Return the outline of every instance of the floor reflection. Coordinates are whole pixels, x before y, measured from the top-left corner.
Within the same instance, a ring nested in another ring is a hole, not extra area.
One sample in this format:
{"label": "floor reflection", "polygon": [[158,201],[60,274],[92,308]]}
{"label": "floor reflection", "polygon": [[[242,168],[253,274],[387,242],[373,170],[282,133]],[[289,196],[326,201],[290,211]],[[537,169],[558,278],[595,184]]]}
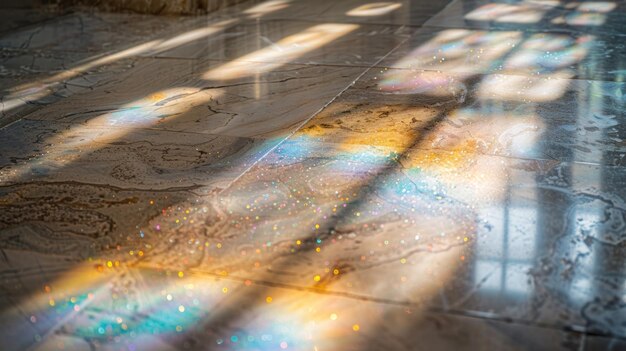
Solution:
{"label": "floor reflection", "polygon": [[[2,129],[4,155],[0,155],[1,314],[2,340],[9,350],[114,350],[247,349],[251,350],[486,349],[589,349],[586,337],[624,338],[624,237],[626,219],[623,127],[624,82],[617,63],[597,55],[596,48],[607,40],[603,32],[579,29],[603,27],[622,4],[607,2],[516,1],[487,3],[455,0],[424,28],[403,28],[414,9],[430,7],[415,1],[326,3],[317,23],[302,19],[298,9],[312,5],[294,0],[245,3],[220,13],[218,22],[191,19],[177,33],[113,51],[35,81],[5,90],[4,112],[41,100],[71,79],[125,59],[147,62],[93,85],[94,89],[40,108]],[[449,28],[437,21],[448,16],[465,27]],[[595,71],[611,76],[609,81],[582,78]],[[273,15],[292,17],[289,21],[271,19]]]}

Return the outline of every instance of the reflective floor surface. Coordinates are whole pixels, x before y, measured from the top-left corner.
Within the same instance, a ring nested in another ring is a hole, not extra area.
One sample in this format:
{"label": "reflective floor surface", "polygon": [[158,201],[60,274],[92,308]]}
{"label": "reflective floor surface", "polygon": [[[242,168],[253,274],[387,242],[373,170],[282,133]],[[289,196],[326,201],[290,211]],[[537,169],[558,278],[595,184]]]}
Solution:
{"label": "reflective floor surface", "polygon": [[[271,0],[246,2],[205,17],[168,17],[82,12],[53,16],[22,8],[1,9],[6,21],[0,28],[0,342],[2,350],[626,350],[626,122],[626,1],[511,1],[454,0],[450,1]],[[17,12],[30,14],[27,22],[14,20]]]}

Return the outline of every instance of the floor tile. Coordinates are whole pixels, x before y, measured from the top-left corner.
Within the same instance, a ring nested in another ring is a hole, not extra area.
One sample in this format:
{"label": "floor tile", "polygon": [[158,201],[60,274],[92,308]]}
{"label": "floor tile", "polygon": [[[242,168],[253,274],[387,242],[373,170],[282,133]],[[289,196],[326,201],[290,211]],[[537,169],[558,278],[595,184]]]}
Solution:
{"label": "floor tile", "polygon": [[611,165],[624,165],[626,131],[619,122],[622,117],[623,93],[626,89],[623,83],[558,78],[552,75],[467,75],[432,71],[393,69],[372,69],[357,83],[301,129],[300,134],[317,141],[342,144],[346,147],[384,147],[399,153],[408,148],[456,150],[465,147],[481,153],[504,156],[546,160],[573,161]]}
{"label": "floor tile", "polygon": [[[544,325],[555,328],[591,329],[609,335],[624,335],[621,327],[609,324],[622,309],[609,303],[623,294],[624,274],[620,273],[626,193],[602,190],[623,188],[625,169],[576,164],[507,159],[473,153],[469,150],[435,151],[410,149],[399,155],[364,149],[346,149],[337,144],[331,145],[298,140],[282,145],[215,199],[193,211],[192,204],[181,205],[167,217],[155,218],[150,227],[158,226],[170,235],[145,256],[143,263],[150,266],[257,280],[347,294],[354,294],[382,301],[431,307],[492,318]],[[175,242],[182,233],[188,242]],[[196,250],[203,243],[206,250]]]}
{"label": "floor tile", "polygon": [[170,50],[166,50],[156,53],[156,57],[196,58],[229,60],[228,66],[236,67],[243,66],[248,62],[322,64],[349,65],[362,65],[369,66],[377,62],[408,37],[413,30],[403,26],[338,23],[323,23],[287,20],[274,20],[270,21],[250,21],[240,22],[211,37],[193,41]]}
{"label": "floor tile", "polygon": [[45,74],[56,73],[70,69],[75,63],[88,58],[90,54],[78,53],[41,52],[7,48],[2,48],[2,52],[0,67],[0,76],[4,77],[21,78],[25,76],[35,76]]}
{"label": "floor tile", "polygon": [[53,21],[48,21],[23,29],[0,38],[0,46],[19,49],[72,51],[83,52],[101,52],[107,48],[122,45],[128,45],[154,38],[155,34],[166,29],[178,21],[174,18],[145,16],[141,15],[94,13],[82,12],[60,17]]}
{"label": "floor tile", "polygon": [[[539,101],[523,96],[512,99],[511,105],[500,101],[501,112],[490,118],[478,117],[476,128],[466,126],[460,135],[445,130],[462,124],[454,114],[492,99],[464,90],[465,83],[443,85],[436,79],[422,91],[384,93],[384,71],[373,70],[217,197],[208,200],[201,210],[188,215],[197,225],[158,218],[150,226],[162,226],[172,235],[144,259],[145,264],[161,267],[176,267],[251,280],[253,275],[264,281],[366,296],[372,298],[526,323],[579,330],[592,330],[605,335],[624,335],[624,330],[609,323],[622,309],[609,303],[622,294],[623,274],[620,270],[626,194],[622,190],[626,168],[605,166],[606,162],[583,161],[575,152],[564,159],[540,157],[522,151],[533,148],[535,137],[514,138],[537,129],[510,125],[521,121],[539,126],[539,122],[518,117],[529,105],[543,114],[552,109],[561,117],[570,116],[563,108],[577,101],[594,102],[589,96],[554,102],[544,96]],[[587,89],[611,95],[615,88],[601,88],[605,82],[565,81],[574,92]],[[193,246],[204,241],[211,253],[190,252],[189,244],[172,241],[183,232]],[[552,151],[559,133],[540,140]],[[598,108],[615,108],[617,102],[609,100]],[[503,142],[490,150],[485,139]],[[568,123],[553,116],[544,118],[555,124]],[[506,111],[513,112],[516,117],[500,119]],[[185,216],[187,210],[179,210],[174,218]],[[594,155],[611,152],[600,147]],[[497,151],[508,148],[511,153]],[[589,111],[584,107],[574,111]]]}
{"label": "floor tile", "polygon": [[[108,285],[96,285],[85,291],[78,292],[74,300],[63,301],[38,311],[30,323],[35,329],[45,322],[48,315],[72,315],[71,320],[60,322],[49,337],[34,344],[35,349],[55,350],[69,347],[76,350],[94,348],[106,350],[116,350],[130,347],[166,350],[206,347],[213,349],[286,349],[375,350],[383,348],[402,350],[492,350],[578,350],[580,335],[555,330],[428,312],[411,307],[389,305],[363,300],[259,285],[251,281],[232,281],[192,274],[179,277],[145,269],[128,269],[122,274],[118,267],[118,276],[110,279]],[[30,331],[13,340],[28,344],[35,340],[34,331]],[[59,296],[52,284],[48,293],[42,293],[47,299]],[[72,289],[72,284],[64,284],[65,288]],[[34,303],[37,298],[32,298],[27,302]]]}
{"label": "floor tile", "polygon": [[[137,59],[130,58],[122,59],[98,59],[90,60],[86,63],[66,69],[66,65],[81,55],[66,54],[60,55],[14,51],[4,60],[7,66],[3,72],[7,75],[0,79],[0,87],[2,95],[0,99],[0,128],[43,107],[54,103],[74,94],[91,91],[95,87],[106,82],[110,82],[117,75],[131,68],[137,63]],[[46,68],[51,68],[48,72],[42,73]]]}
{"label": "floor tile", "polygon": [[[27,29],[26,34],[19,32],[18,38],[25,36],[36,38],[40,30],[46,37],[46,41],[40,45],[21,47],[3,46],[0,55],[2,62],[0,66],[0,85],[2,92],[2,105],[0,125],[5,125],[37,109],[42,105],[46,105],[72,94],[81,89],[90,89],[102,80],[99,73],[103,73],[109,77],[133,66],[137,61],[137,57],[152,51],[172,49],[187,42],[212,35],[229,26],[234,20],[210,21],[204,17],[179,19],[167,18],[160,22],[156,18],[148,16],[132,16],[121,14],[100,14],[96,15],[80,12],[74,15],[62,17],[44,24],[40,27]],[[109,32],[121,35],[118,41],[108,42],[98,39],[93,47],[82,42],[91,40],[82,32],[87,29],[80,27],[86,22],[89,35],[98,35],[109,38]],[[137,22],[137,29],[147,30],[147,33],[139,33],[134,37],[120,31],[124,23],[131,20]],[[164,29],[168,29],[167,35],[155,36],[160,33],[154,24],[159,24]],[[77,49],[68,51],[63,45]],[[12,34],[9,39],[18,40]]]}
{"label": "floor tile", "polygon": [[[207,16],[177,18],[78,12],[41,22],[38,18],[0,36],[0,301],[0,342],[2,350],[275,350],[618,350],[626,338],[626,131],[624,127],[623,2],[469,1],[433,2],[401,0],[396,2],[252,0]],[[12,10],[25,11],[22,3],[11,1]]]}
{"label": "floor tile", "polygon": [[360,67],[342,67],[287,65],[276,63],[248,64],[240,70],[234,70],[224,62],[213,61],[145,59],[133,69],[119,75],[109,84],[103,84],[89,93],[76,95],[28,115],[29,120],[52,120],[76,124],[85,123],[95,126],[118,126],[126,128],[150,128],[174,131],[207,133],[243,137],[263,137],[268,139],[286,136],[323,107],[357,78],[364,69]]}
{"label": "floor tile", "polygon": [[[77,284],[88,284],[88,280],[81,282],[65,275],[77,266],[84,265],[90,269],[94,267],[93,260],[105,258],[113,260],[122,253],[128,256],[128,250],[142,249],[143,233],[138,229],[152,217],[159,215],[163,209],[186,200],[194,194],[187,189],[141,191],[133,189],[125,190],[108,185],[87,184],[71,181],[32,181],[14,185],[3,185],[0,189],[0,223],[2,260],[0,267],[2,298],[0,302],[3,313],[10,310],[10,306],[19,305],[19,301],[45,291],[48,284],[63,276]],[[11,318],[4,316],[0,319],[4,325],[13,324]],[[18,308],[17,312],[23,317],[25,312]],[[45,305],[49,305],[49,299],[44,300]]]}
{"label": "floor tile", "polygon": [[304,0],[274,0],[270,1],[253,1],[222,10],[220,14],[224,16],[234,16],[239,18],[256,19],[291,19],[295,18],[321,22],[354,23],[370,23],[419,26],[446,6],[449,1],[432,2],[404,0],[389,2],[369,2],[358,0],[335,1],[331,0],[319,0],[314,3]]}
{"label": "floor tile", "polygon": [[248,168],[275,144],[270,141],[215,135],[81,125],[71,125],[55,122],[22,120],[0,131],[0,148],[4,151],[0,157],[0,182],[5,185],[26,182],[79,182],[85,184],[111,185],[117,188],[159,190],[183,188],[191,189],[199,187],[210,188],[225,187]]}

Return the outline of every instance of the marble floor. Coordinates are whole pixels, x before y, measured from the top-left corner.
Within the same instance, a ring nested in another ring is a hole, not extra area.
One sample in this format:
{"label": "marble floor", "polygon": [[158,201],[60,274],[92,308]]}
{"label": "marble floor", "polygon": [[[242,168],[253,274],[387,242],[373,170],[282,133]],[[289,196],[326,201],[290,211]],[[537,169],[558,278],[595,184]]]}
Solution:
{"label": "marble floor", "polygon": [[0,9],[0,350],[315,350],[626,350],[626,1],[498,0],[403,0],[380,2],[357,0],[251,0],[203,17],[167,17],[76,11],[56,15],[16,5]]}

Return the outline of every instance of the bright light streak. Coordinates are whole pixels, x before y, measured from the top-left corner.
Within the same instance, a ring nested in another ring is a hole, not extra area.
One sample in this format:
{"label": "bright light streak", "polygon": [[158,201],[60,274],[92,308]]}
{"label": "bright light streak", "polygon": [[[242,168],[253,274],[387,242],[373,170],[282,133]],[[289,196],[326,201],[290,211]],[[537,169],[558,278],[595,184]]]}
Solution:
{"label": "bright light streak", "polygon": [[587,12],[608,13],[617,7],[616,3],[612,2],[582,2],[577,8],[578,11]]}
{"label": "bright light streak", "polygon": [[2,98],[1,106],[3,111],[7,112],[18,107],[25,105],[30,102],[40,99],[53,93],[55,87],[59,85],[64,81],[78,76],[88,71],[98,67],[113,63],[120,60],[149,53],[153,54],[165,51],[187,43],[207,37],[224,29],[237,21],[232,19],[222,21],[209,26],[205,28],[198,28],[172,37],[168,39],[156,40],[145,43],[111,54],[92,60],[88,62],[69,69],[55,75],[36,82],[24,84],[11,89],[10,94]]}
{"label": "bright light streak", "polygon": [[584,13],[576,11],[568,14],[565,16],[557,17],[552,20],[552,23],[559,24],[565,24],[575,26],[598,26],[603,25],[606,21],[606,15],[599,13]]}
{"label": "bright light streak", "polygon": [[593,44],[594,36],[584,36],[577,38],[573,38],[568,35],[543,33],[533,35],[522,44],[519,50],[509,57],[503,65],[505,70],[521,70],[525,73],[533,73],[537,70],[545,69],[550,70],[565,68],[582,62],[586,57]]}
{"label": "bright light streak", "polygon": [[545,123],[535,114],[520,114],[510,111],[504,111],[489,104],[484,106],[469,107],[452,112],[447,119],[449,123],[441,124],[434,129],[430,139],[424,142],[427,148],[448,149],[453,145],[470,136],[479,145],[480,151],[489,154],[522,156],[526,153],[532,152],[535,144],[545,129]]}
{"label": "bright light streak", "polygon": [[221,66],[211,70],[204,75],[203,78],[213,80],[228,80],[252,76],[258,73],[267,72],[279,67],[286,63],[335,40],[357,29],[360,26],[351,24],[321,24],[309,28],[302,32],[287,37],[272,45],[236,59]]}
{"label": "bright light streak", "polygon": [[387,14],[396,10],[402,6],[402,4],[395,2],[376,2],[378,3],[373,3],[362,5],[351,10],[346,13],[349,16],[363,17],[374,16],[378,16]]}
{"label": "bright light streak", "polygon": [[[47,142],[50,146],[39,156],[6,168],[0,181],[9,182],[32,173],[33,168],[58,169],[73,161],[77,158],[106,146],[106,144],[128,134],[135,129],[153,127],[164,121],[168,121],[184,113],[193,107],[201,105],[223,93],[220,89],[204,90],[200,88],[184,87],[178,87],[154,93],[146,97],[120,107],[114,111],[93,118],[84,123],[75,125],[68,130],[51,138]],[[66,150],[75,150],[80,152],[74,153],[67,153]]]}
{"label": "bright light streak", "polygon": [[552,6],[548,5],[542,5],[523,2],[515,5],[510,4],[496,3],[488,4],[480,7],[472,11],[465,15],[465,19],[479,21],[491,21],[509,23],[536,23],[540,21],[546,13]]}
{"label": "bright light streak", "polygon": [[515,31],[492,32],[461,29],[453,29],[439,32],[435,37],[418,47],[393,65],[398,68],[427,69],[458,73],[481,73],[493,66],[495,62],[517,45],[522,40],[522,33]]}
{"label": "bright light streak", "polygon": [[535,77],[531,76],[505,75],[489,75],[482,80],[478,88],[478,96],[483,99],[535,102],[546,102],[555,100],[561,97],[565,93],[571,78],[575,75],[571,72],[566,70],[562,70],[555,73],[549,74],[544,74]]}
{"label": "bright light streak", "polygon": [[378,85],[379,89],[386,92],[397,94],[421,94],[433,96],[457,96],[462,99],[467,92],[467,88],[463,81],[470,75],[456,74],[451,74],[433,71],[418,71],[394,70],[385,73]]}
{"label": "bright light streak", "polygon": [[267,14],[273,12],[286,8],[290,5],[291,0],[270,0],[272,1],[267,1],[254,6],[244,11],[243,12],[253,18],[257,18]]}

